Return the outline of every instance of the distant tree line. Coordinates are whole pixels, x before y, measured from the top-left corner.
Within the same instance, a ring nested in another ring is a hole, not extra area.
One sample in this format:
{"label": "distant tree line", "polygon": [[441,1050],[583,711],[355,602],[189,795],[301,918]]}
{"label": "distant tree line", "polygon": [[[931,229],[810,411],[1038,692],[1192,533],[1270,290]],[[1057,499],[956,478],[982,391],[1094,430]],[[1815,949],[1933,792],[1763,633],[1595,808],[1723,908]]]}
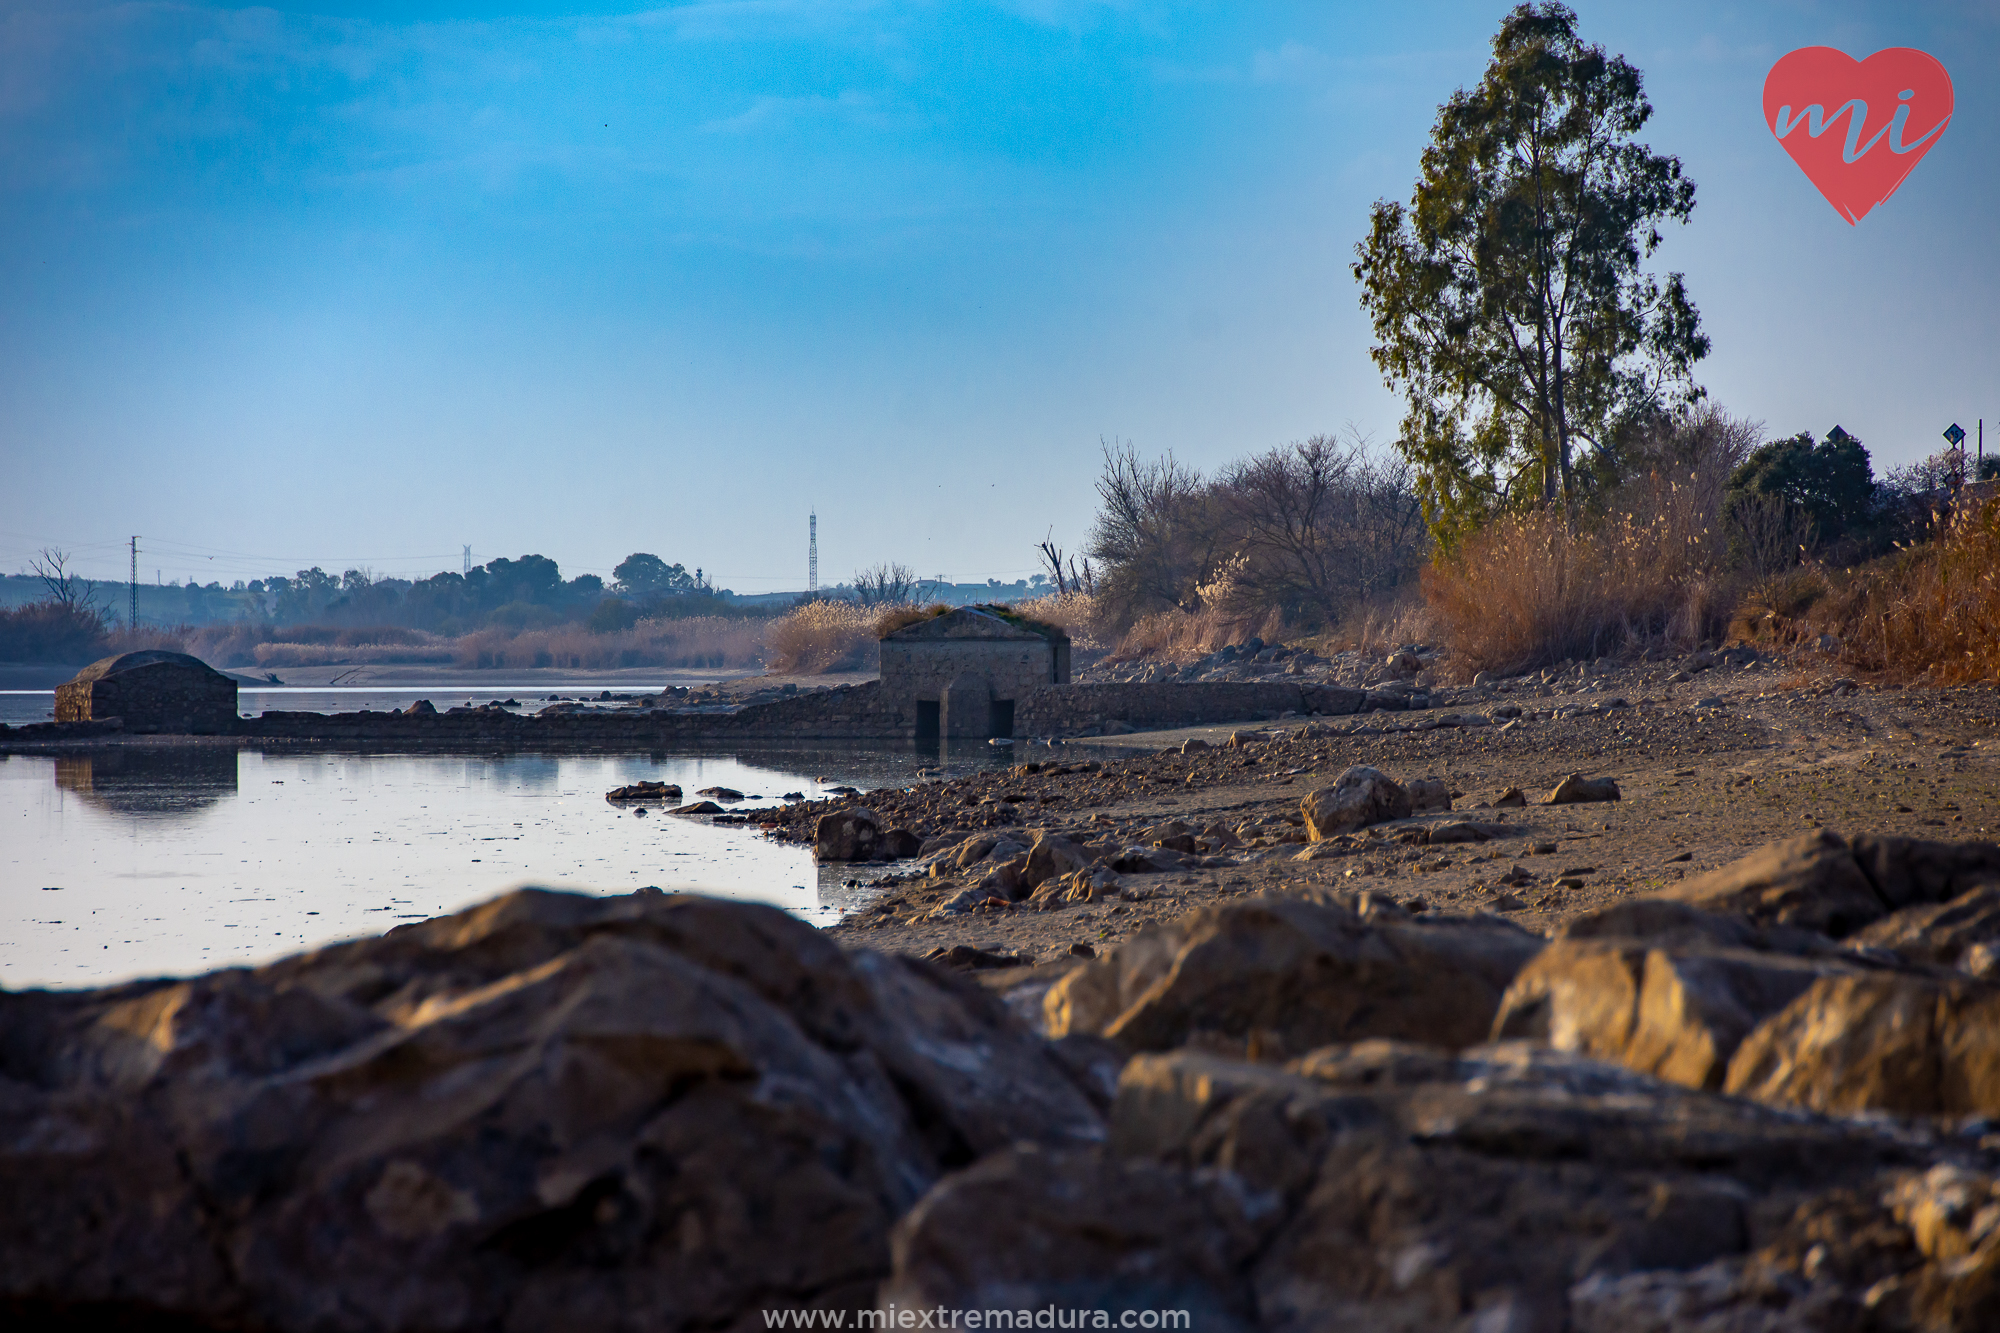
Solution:
{"label": "distant tree line", "polygon": [[382,625],[421,629],[450,636],[489,626],[521,630],[579,621],[598,631],[625,629],[641,619],[730,613],[726,592],[715,590],[703,576],[649,553],[633,553],[614,569],[614,584],[587,573],[565,581],[556,561],[539,554],[497,559],[463,573],[447,571],[417,580],[375,576],[365,569],[351,569],[336,577],[317,567],[246,584],[248,616],[281,624]]}
{"label": "distant tree line", "polygon": [[317,566],[275,578],[257,578],[234,588],[187,586],[191,618],[202,618],[220,599],[238,603],[241,617],[283,624],[387,624],[445,634],[463,634],[475,628],[538,628],[582,619],[594,628],[627,628],[642,617],[728,614],[728,592],[715,588],[700,574],[646,552],[633,552],[618,564],[609,585],[597,573],[565,578],[555,561],[538,553],[489,561],[461,574],[448,569],[423,579],[377,576],[365,568],[350,568],[337,576]]}

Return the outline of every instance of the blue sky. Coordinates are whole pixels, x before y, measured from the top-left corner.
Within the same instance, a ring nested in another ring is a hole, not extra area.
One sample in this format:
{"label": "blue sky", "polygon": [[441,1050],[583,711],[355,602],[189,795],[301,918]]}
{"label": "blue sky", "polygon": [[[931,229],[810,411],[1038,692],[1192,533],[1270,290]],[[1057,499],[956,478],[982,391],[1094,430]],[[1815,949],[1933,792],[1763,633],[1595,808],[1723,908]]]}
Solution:
{"label": "blue sky", "polygon": [[[887,559],[963,580],[1030,573],[1035,541],[1083,544],[1102,439],[1207,465],[1310,434],[1353,427],[1386,443],[1402,412],[1375,372],[1348,265],[1373,199],[1408,196],[1438,102],[1479,78],[1504,4],[1212,4],[726,0],[657,7],[442,3],[234,6],[66,1],[0,5],[0,567],[13,570],[50,542],[81,551],[88,573],[122,578],[124,537],[140,533],[144,571],[227,581],[311,565],[410,574],[535,550],[575,575],[647,549],[747,592],[803,586],[807,508],[819,510],[823,580]],[[1781,434],[1842,424],[1889,466],[1928,454],[1949,422],[2000,421],[2000,261],[1995,248],[1999,12],[1987,4],[1578,4],[1583,34],[1639,64],[1656,110],[1646,141],[1681,158],[1700,191],[1692,225],[1672,231],[1657,264],[1684,271],[1715,345],[1698,376],[1719,402]],[[1939,56],[1957,84],[1952,126],[1890,202],[1851,228],[1821,198],[1761,125],[1761,81],[1780,54],[1817,43],[1858,55],[1906,44]]]}

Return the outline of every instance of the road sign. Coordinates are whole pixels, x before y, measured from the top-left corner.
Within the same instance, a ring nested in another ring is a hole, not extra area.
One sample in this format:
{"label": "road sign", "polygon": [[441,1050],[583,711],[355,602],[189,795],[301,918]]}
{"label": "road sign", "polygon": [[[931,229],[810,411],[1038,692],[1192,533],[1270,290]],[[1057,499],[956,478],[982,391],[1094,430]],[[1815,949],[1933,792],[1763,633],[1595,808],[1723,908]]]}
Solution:
{"label": "road sign", "polygon": [[1943,437],[1955,448],[1962,442],[1966,434],[1957,423],[1954,423],[1943,432]]}

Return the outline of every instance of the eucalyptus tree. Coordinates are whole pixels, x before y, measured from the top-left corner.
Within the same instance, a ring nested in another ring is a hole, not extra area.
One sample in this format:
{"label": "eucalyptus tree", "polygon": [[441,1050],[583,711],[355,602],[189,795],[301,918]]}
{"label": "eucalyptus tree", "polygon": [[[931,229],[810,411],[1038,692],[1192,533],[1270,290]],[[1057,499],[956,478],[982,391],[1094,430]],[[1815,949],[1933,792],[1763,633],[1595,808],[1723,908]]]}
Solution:
{"label": "eucalyptus tree", "polygon": [[1441,105],[1410,205],[1378,200],[1353,270],[1375,330],[1372,358],[1408,404],[1399,446],[1416,469],[1427,514],[1439,538],[1449,541],[1499,508],[1573,501],[1589,478],[1580,455],[1607,455],[1618,431],[1700,397],[1690,369],[1710,348],[1679,273],[1655,278],[1640,267],[1661,243],[1661,223],[1688,220],[1696,191],[1676,158],[1655,153],[1633,138],[1652,114],[1636,67],[1578,38],[1574,11],[1553,3],[1520,5],[1502,21],[1483,80]]}

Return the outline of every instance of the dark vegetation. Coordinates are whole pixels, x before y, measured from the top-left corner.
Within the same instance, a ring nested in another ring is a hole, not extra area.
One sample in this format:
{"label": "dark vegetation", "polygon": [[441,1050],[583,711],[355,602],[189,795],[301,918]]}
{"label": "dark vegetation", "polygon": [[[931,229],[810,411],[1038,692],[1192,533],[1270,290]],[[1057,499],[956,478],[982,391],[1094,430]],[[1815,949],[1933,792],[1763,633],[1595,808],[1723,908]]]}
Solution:
{"label": "dark vegetation", "polygon": [[1209,478],[1168,456],[1147,462],[1130,445],[1106,448],[1098,490],[1102,503],[1089,548],[1100,620],[1112,631],[1124,632],[1147,617],[1208,615],[1214,621],[1253,626],[1274,615],[1298,627],[1323,630],[1385,600],[1412,578],[1429,545],[1406,463],[1371,451],[1363,443],[1316,436],[1233,463]]}
{"label": "dark vegetation", "polygon": [[[629,643],[619,649],[579,643],[579,636],[631,636],[642,623],[760,621],[783,608],[738,605],[702,577],[647,553],[634,553],[618,566],[611,586],[592,573],[564,581],[554,560],[536,554],[497,559],[466,573],[444,572],[420,580],[380,577],[356,568],[336,577],[317,567],[224,589],[190,584],[186,590],[191,623],[232,605],[236,617],[219,623],[123,628],[117,615],[97,602],[109,585],[89,583],[69,572],[67,555],[51,549],[34,562],[44,595],[30,604],[0,611],[0,661],[78,663],[134,647],[181,647],[228,666],[295,665],[312,656],[303,648],[343,649],[352,660],[382,662],[455,662],[467,656],[494,664],[603,666],[665,664],[658,651]],[[699,665],[716,656],[741,659],[741,634],[726,634],[732,648],[679,653]],[[537,635],[541,646],[509,654],[495,645],[523,635]],[[655,632],[648,643],[704,637]],[[475,638],[481,646],[460,650],[460,641]]]}

